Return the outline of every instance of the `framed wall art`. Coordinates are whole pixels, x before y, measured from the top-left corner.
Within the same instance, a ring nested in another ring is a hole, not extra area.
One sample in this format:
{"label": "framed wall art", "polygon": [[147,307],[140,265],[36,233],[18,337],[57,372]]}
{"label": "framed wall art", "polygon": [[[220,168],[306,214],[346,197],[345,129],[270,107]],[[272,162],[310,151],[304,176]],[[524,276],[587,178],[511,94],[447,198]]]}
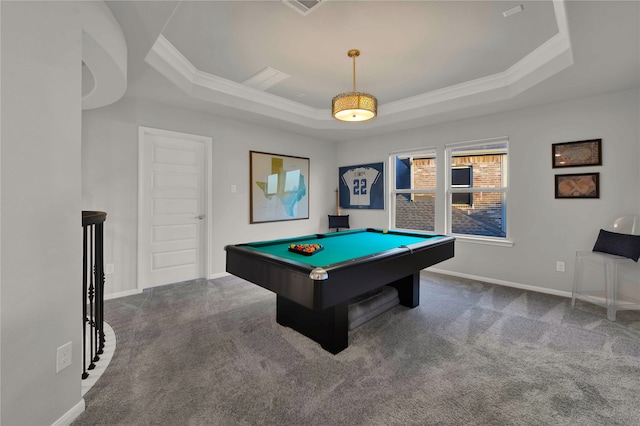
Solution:
{"label": "framed wall art", "polygon": [[555,175],[555,198],[599,198],[600,194],[599,187],[599,173],[583,173],[579,174],[569,174]]}
{"label": "framed wall art", "polygon": [[307,219],[309,218],[309,168],[310,162],[309,158],[250,151],[250,224],[255,223]]}
{"label": "framed wall art", "polygon": [[558,143],[552,144],[552,164],[553,168],[570,167],[593,166],[602,165],[602,139],[589,140],[573,142]]}
{"label": "framed wall art", "polygon": [[341,208],[362,209],[384,209],[384,162],[376,163],[339,167],[339,204]]}

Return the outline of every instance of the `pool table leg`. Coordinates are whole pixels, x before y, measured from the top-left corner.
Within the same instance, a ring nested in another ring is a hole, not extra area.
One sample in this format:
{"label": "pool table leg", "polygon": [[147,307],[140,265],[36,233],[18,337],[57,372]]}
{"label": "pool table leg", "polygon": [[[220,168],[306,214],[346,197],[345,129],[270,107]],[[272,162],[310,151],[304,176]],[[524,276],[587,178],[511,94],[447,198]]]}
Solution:
{"label": "pool table leg", "polygon": [[420,273],[417,272],[413,274],[389,284],[397,289],[400,304],[407,307],[413,308],[419,305],[420,281]]}
{"label": "pool table leg", "polygon": [[277,322],[281,325],[289,327],[317,342],[326,350],[332,354],[336,354],[348,347],[348,304],[344,303],[321,311],[314,311],[278,295],[277,296]]}

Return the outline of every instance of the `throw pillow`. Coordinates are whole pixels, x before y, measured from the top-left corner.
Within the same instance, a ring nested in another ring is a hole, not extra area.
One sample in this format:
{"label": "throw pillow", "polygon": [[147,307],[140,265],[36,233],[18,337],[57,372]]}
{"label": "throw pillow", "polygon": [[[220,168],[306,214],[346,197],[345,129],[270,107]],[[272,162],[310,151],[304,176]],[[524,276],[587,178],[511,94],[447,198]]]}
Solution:
{"label": "throw pillow", "polygon": [[640,235],[636,235],[622,234],[608,231],[601,229],[596,242],[594,246],[593,251],[617,255],[629,258],[637,262],[640,257]]}

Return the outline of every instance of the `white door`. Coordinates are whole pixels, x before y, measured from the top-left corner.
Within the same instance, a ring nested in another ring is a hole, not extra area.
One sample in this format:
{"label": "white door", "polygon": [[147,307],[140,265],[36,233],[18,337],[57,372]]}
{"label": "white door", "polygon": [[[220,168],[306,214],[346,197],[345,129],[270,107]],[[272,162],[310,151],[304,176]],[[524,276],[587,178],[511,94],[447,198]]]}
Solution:
{"label": "white door", "polygon": [[210,156],[211,138],[155,129],[139,127],[139,155],[138,284],[138,290],[156,286],[199,278],[206,278],[207,264],[207,226],[208,160]]}

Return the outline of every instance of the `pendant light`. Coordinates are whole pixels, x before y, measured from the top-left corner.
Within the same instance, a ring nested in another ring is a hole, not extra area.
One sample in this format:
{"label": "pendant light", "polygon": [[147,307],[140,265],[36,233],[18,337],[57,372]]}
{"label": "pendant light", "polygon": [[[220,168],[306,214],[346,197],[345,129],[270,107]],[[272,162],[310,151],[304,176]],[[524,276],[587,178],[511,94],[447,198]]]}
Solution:
{"label": "pendant light", "polygon": [[353,59],[353,91],[339,94],[332,99],[332,115],[338,120],[350,122],[357,122],[369,120],[375,117],[377,113],[377,99],[373,95],[356,91],[356,74],[355,63],[356,57],[360,55],[360,51],[356,49],[348,50],[348,56]]}

